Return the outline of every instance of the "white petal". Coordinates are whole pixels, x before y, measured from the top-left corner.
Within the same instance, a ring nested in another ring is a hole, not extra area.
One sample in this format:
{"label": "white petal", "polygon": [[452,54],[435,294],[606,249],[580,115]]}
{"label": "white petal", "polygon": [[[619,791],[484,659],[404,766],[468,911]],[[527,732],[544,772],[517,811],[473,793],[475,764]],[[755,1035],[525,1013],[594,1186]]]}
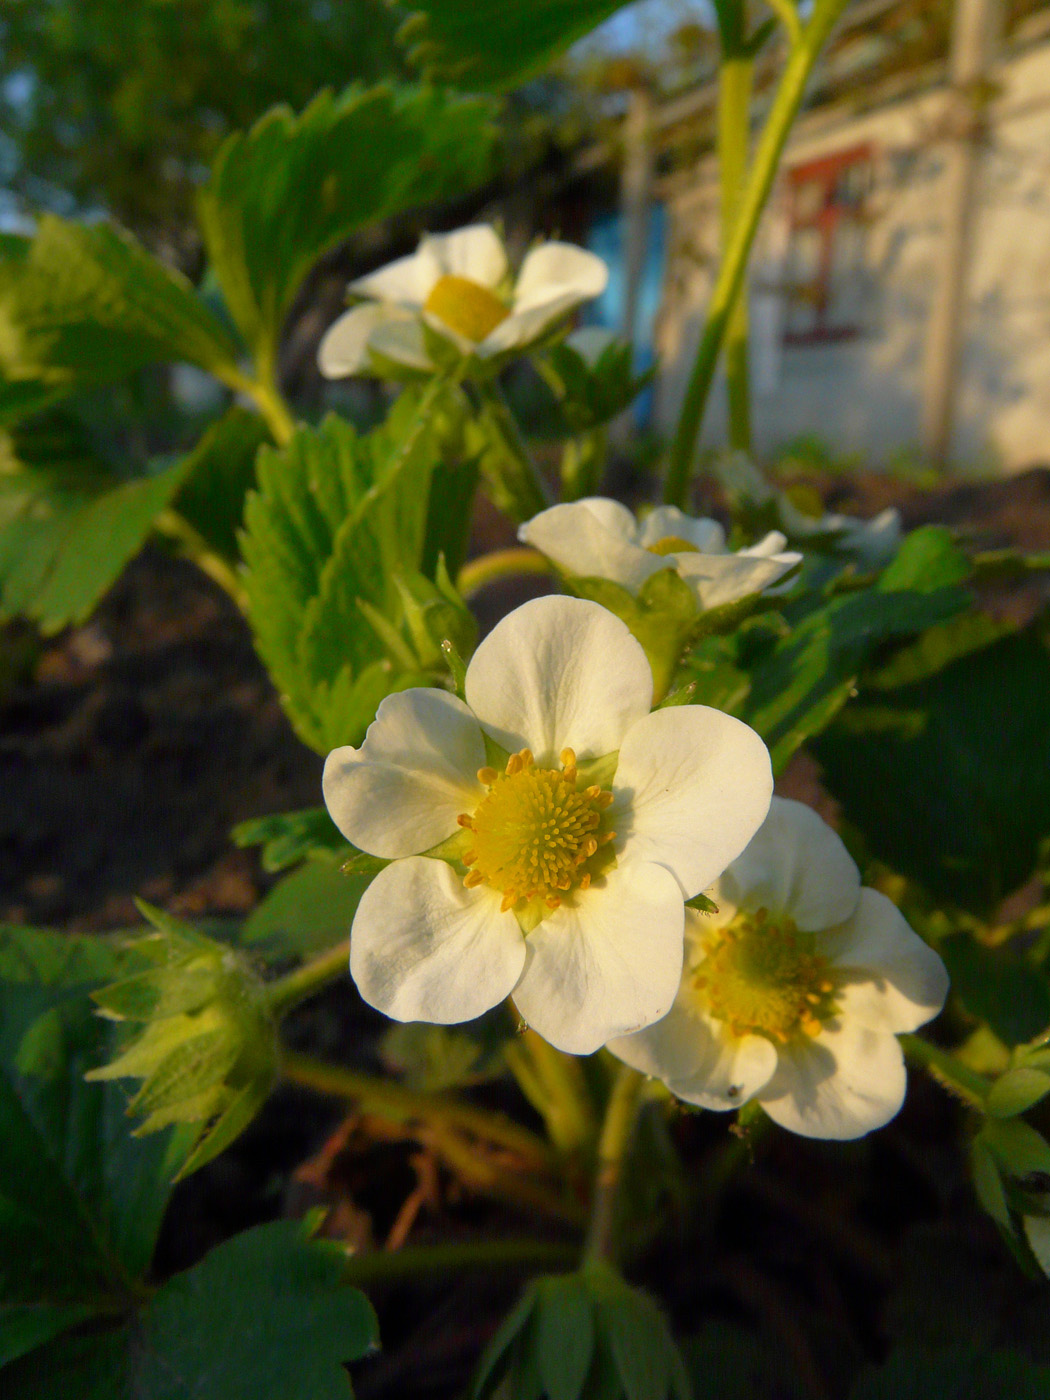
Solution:
{"label": "white petal", "polygon": [[393,859],[426,851],[456,831],[458,814],[473,811],[484,795],[475,775],[485,761],[484,741],[476,720],[465,704],[445,691],[417,688],[390,695],[383,700],[360,748],[342,747],[329,754],[323,773],[323,796],[334,822],[352,844],[374,855]]}
{"label": "white petal", "polygon": [[669,562],[632,543],[635,526],[634,516],[618,503],[599,498],[560,504],[541,512],[519,528],[518,537],[543,553],[568,575],[611,579],[635,593],[649,576],[667,567]]}
{"label": "white petal", "polygon": [[771,557],[758,557],[741,552],[729,554],[677,553],[672,556],[678,573],[690,585],[701,608],[711,609],[763,591],[793,568],[802,556],[795,554],[784,554]]}
{"label": "white petal", "polygon": [[360,900],[351,935],[350,971],[366,1002],[396,1020],[453,1023],[474,1019],[506,998],[514,989],[526,960],[525,942],[513,913],[500,913],[500,894],[487,888],[468,890],[447,862],[423,857],[413,857],[395,862],[377,875]]}
{"label": "white petal", "polygon": [[683,954],[684,907],[676,882],[661,867],[640,864],[612,869],[606,877],[550,915],[529,935],[526,967],[513,997],[523,1019],[551,1044],[569,1053],[590,1054],[614,1037],[626,1035],[663,1017],[671,1006],[680,983]]}
{"label": "white petal", "polygon": [[608,754],[619,748],[624,733],[649,710],[652,700],[652,673],[641,646],[617,617],[593,602],[549,595],[526,603],[505,617],[479,646],[467,670],[465,687],[468,703],[486,732],[509,752],[528,747],[541,767],[554,765],[561,750],[570,746],[581,760]]}
{"label": "white petal", "polygon": [[392,317],[378,325],[371,335],[369,341],[370,350],[395,362],[415,369],[428,370],[434,367],[426,350],[420,321],[417,316],[405,317]]}
{"label": "white petal", "polygon": [[681,987],[667,1015],[648,1027],[629,1036],[619,1037],[609,1041],[606,1048],[623,1061],[640,1072],[668,1083],[686,1078],[695,1073],[710,1055],[711,1032],[705,1019],[700,1016],[695,1005],[695,995],[689,988]]}
{"label": "white petal", "polygon": [[570,293],[564,293],[525,309],[515,309],[489,333],[477,347],[479,357],[486,358],[531,345],[579,305],[580,297]]}
{"label": "white petal", "polygon": [[355,294],[377,300],[394,303],[417,310],[421,308],[434,284],[441,274],[441,268],[424,239],[415,253],[396,260],[370,274],[351,282],[348,289]]}
{"label": "white petal", "polygon": [[[756,544],[739,551],[742,556],[749,557],[770,557],[782,553],[787,543],[787,537],[779,531],[771,531]],[[799,562],[803,556],[796,554],[792,557],[795,563]]]}
{"label": "white petal", "polygon": [[690,517],[674,506],[658,506],[651,511],[643,518],[639,542],[647,548],[669,537],[675,537],[694,545],[699,552],[710,554],[719,554],[725,551],[725,534],[721,524],[711,519]]}
{"label": "white petal", "polygon": [[677,1098],[713,1111],[728,1111],[738,1108],[759,1093],[769,1082],[776,1071],[778,1062],[777,1051],[771,1042],[761,1036],[748,1035],[736,1040],[724,1035],[717,1021],[705,1019],[707,1034],[704,1044],[705,1056],[693,1074],[668,1082],[668,1086]]}
{"label": "white petal", "polygon": [[718,884],[717,903],[724,899],[748,909],[766,908],[774,914],[786,914],[804,931],[818,931],[844,922],[857,910],[861,887],[858,869],[838,835],[810,808],[799,802],[774,796],[764,822],[743,853],[728,867]]}
{"label": "white petal", "polygon": [[444,235],[430,235],[424,242],[425,249],[436,258],[443,274],[463,277],[490,289],[499,285],[508,272],[507,255],[502,241],[491,225],[479,224],[465,227]]}
{"label": "white petal", "polygon": [[524,259],[514,292],[514,311],[522,312],[567,296],[576,304],[600,296],[608,283],[608,268],[602,260],[594,254],[575,245],[555,241],[541,244],[529,252]]}
{"label": "white petal", "polygon": [[401,319],[401,313],[395,308],[378,303],[367,303],[348,310],[331,326],[322,339],[318,351],[318,366],[325,377],[335,379],[355,374],[368,367],[368,345],[371,335],[384,323],[393,319]]}
{"label": "white petal", "polygon": [[856,1138],[884,1125],[899,1111],[905,1095],[906,1077],[903,1056],[895,1037],[844,1020],[828,1023],[816,1038],[779,1048],[777,1073],[757,1098],[768,1115],[782,1127],[806,1137],[845,1140]]}
{"label": "white petal", "polygon": [[659,863],[673,872],[688,899],[710,885],[749,842],[768,812],[773,787],[769,753],[759,736],[743,722],[707,706],[685,705],[656,711],[637,722],[622,740],[613,787],[617,799],[610,812],[621,839],[617,847],[622,862],[641,860]]}
{"label": "white petal", "polygon": [[843,1017],[875,1030],[899,1033],[914,1030],[939,1013],[946,998],[950,979],[941,958],[911,929],[896,906],[880,892],[866,888],[861,890],[859,904],[853,917],[822,939],[822,949],[832,955],[840,977],[845,976],[845,985],[835,995]]}

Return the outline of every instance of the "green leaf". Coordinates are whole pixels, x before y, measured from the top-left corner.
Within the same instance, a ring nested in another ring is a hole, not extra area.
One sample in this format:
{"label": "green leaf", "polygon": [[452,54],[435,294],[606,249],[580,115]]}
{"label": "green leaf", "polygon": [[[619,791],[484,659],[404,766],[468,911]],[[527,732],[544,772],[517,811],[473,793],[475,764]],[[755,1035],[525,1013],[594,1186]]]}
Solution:
{"label": "green leaf", "polygon": [[991,949],[964,933],[942,940],[937,947],[949,971],[953,990],[970,1014],[989,1025],[993,1032],[1007,1045],[1018,1045],[1030,1039],[1050,1025],[1050,989],[1044,975],[1007,946]]}
{"label": "green leaf", "polygon": [[394,1024],[381,1036],[380,1049],[384,1063],[397,1072],[408,1086],[424,1092],[436,1092],[496,1078],[504,1072],[503,1048],[514,1032],[501,1008],[465,1028],[413,1022]]}
{"label": "green leaf", "polygon": [[503,1321],[490,1341],[482,1356],[472,1382],[472,1393],[476,1400],[492,1393],[494,1383],[498,1382],[512,1361],[516,1343],[526,1334],[536,1306],[538,1294],[534,1286],[528,1288],[521,1299]]}
{"label": "green leaf", "polygon": [[47,633],[84,620],[144,543],[156,521],[195,474],[204,471],[207,455],[216,447],[231,451],[230,434],[213,428],[195,453],[153,474],[122,480],[96,455],[83,426],[63,410],[19,424],[0,436],[0,617],[29,616]]}
{"label": "green leaf", "polygon": [[591,1365],[595,1340],[592,1300],[582,1280],[576,1275],[563,1278],[547,1279],[541,1282],[533,1326],[538,1370],[549,1400],[577,1400]]}
{"label": "green leaf", "polygon": [[236,405],[208,429],[186,461],[184,479],[174,503],[178,512],[207,545],[231,562],[240,562],[237,534],[242,525],[245,500],[250,489],[256,485],[255,460],[259,447],[270,440],[266,427],[259,415]]}
{"label": "green leaf", "polygon": [[1020,1066],[1008,1071],[994,1083],[986,1101],[986,1111],[994,1117],[1009,1118],[1025,1112],[1043,1099],[1050,1091],[1050,1074],[1035,1068]]}
{"label": "green leaf", "polygon": [[364,437],[332,415],[318,429],[302,427],[284,449],[262,449],[258,459],[259,488],[247,500],[242,548],[247,568],[245,584],[257,648],[278,686],[286,711],[301,738],[322,753],[342,743],[358,743],[382,696],[404,685],[427,684],[426,677],[411,668],[411,649],[391,660],[389,638],[380,636],[366,615],[363,604],[397,628],[404,613],[395,576],[417,570],[423,550],[431,461],[422,399],[406,393],[383,426]]}
{"label": "green leaf", "polygon": [[653,1300],[617,1278],[615,1284],[605,1281],[597,1296],[596,1308],[599,1329],[606,1334],[623,1386],[626,1400],[664,1400],[668,1393],[672,1378],[672,1358],[676,1349],[664,1316]]}
{"label": "green leaf", "polygon": [[253,1228],[214,1248],[197,1266],[168,1280],[125,1329],[66,1339],[24,1359],[4,1376],[22,1400],[97,1400],[205,1400],[344,1400],[351,1393],[343,1363],[361,1358],[379,1344],[375,1314],[364,1295],[343,1283],[344,1254],[339,1245],[308,1239],[300,1222],[280,1221]]}
{"label": "green leaf", "polygon": [[502,89],[517,86],[540,72],[577,40],[627,4],[630,0],[520,0],[512,5],[496,0],[412,0],[412,13],[400,32],[411,60],[421,66],[431,79],[471,90]]}
{"label": "green leaf", "polygon": [[190,361],[222,379],[237,378],[238,349],[231,337],[186,279],[160,264],[129,235],[111,226],[78,224],[45,214],[40,220],[37,233],[21,257],[0,259],[0,423],[13,421],[61,394],[122,378],[145,365],[160,361]]}
{"label": "green leaf", "polygon": [[873,855],[923,885],[933,897],[984,916],[1031,875],[1041,843],[1050,833],[1050,659],[1043,639],[1031,628],[954,662],[930,679],[858,700],[814,744],[827,787],[843,806],[845,816],[862,834]]}
{"label": "green leaf", "polygon": [[234,843],[241,848],[262,845],[261,864],[266,871],[277,872],[297,863],[307,857],[322,858],[334,861],[340,860],[347,849],[347,842],[323,806],[287,813],[275,814],[242,822],[231,833]]}
{"label": "green leaf", "polygon": [[267,956],[306,956],[321,951],[348,936],[360,898],[374,877],[370,872],[345,876],[337,866],[319,861],[309,861],[299,869],[287,875],[274,887],[251,913],[242,928],[241,941],[248,946],[260,945]]}
{"label": "green leaf", "polygon": [[198,202],[205,245],[232,316],[262,365],[271,367],[283,321],[304,278],[321,257],[361,227],[405,210],[464,193],[489,177],[492,140],[487,105],[448,97],[431,89],[354,88],[339,95],[323,92],[297,117],[286,107],[273,108],[249,132],[232,135],[222,146]]}
{"label": "green leaf", "polygon": [[894,1351],[883,1366],[862,1376],[850,1391],[849,1400],[1043,1400],[1050,1391],[1050,1367],[1040,1365],[1019,1354],[1003,1350],[994,1351],[963,1347],[934,1351],[915,1346],[901,1346]]}
{"label": "green leaf", "polygon": [[105,980],[141,969],[145,964],[137,948],[111,939],[2,926],[0,930],[0,1358],[9,1359],[88,1315],[128,1303],[149,1262],[174,1173],[186,1148],[182,1138],[167,1135],[144,1142],[132,1138],[125,1112],[126,1095],[114,1086],[85,1083],[84,1074],[106,1055],[113,1041],[113,1029],[95,1015],[88,993]]}
{"label": "green leaf", "polygon": [[1014,1229],[1005,1192],[996,1159],[988,1145],[979,1136],[971,1143],[971,1159],[975,1190],[982,1207],[996,1222],[1001,1228],[1009,1232]]}
{"label": "green leaf", "polygon": [[1050,1144],[1029,1124],[1018,1118],[1005,1119],[986,1119],[978,1137],[994,1155],[1007,1175],[1022,1184],[1025,1178],[1034,1174],[1041,1178],[1050,1175]]}

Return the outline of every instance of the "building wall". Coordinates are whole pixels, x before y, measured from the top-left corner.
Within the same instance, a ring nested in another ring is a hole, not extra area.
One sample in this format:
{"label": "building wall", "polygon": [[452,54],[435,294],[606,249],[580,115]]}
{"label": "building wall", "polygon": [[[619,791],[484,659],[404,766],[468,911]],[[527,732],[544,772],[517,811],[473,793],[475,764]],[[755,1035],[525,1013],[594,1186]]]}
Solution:
{"label": "building wall", "polygon": [[[854,114],[845,105],[809,114],[797,129],[757,241],[750,274],[755,449],[764,456],[798,435],[815,434],[844,452],[858,451],[876,463],[916,448],[920,435],[925,329],[937,273],[946,149],[943,87]],[[1050,458],[1050,42],[1044,40],[1010,56],[996,70],[988,143],[980,158],[952,461],[959,470],[1017,470]],[[659,387],[656,421],[667,432],[673,427],[717,263],[718,207],[716,168],[708,159],[689,180],[669,190],[668,265],[656,340],[665,367]],[[791,171],[863,146],[869,150],[862,218],[837,224],[830,243],[839,264],[823,282],[832,291],[837,323],[826,339],[786,335],[805,308],[792,292],[805,237],[796,220]],[[725,442],[724,389],[717,383],[703,439],[710,446]]]}

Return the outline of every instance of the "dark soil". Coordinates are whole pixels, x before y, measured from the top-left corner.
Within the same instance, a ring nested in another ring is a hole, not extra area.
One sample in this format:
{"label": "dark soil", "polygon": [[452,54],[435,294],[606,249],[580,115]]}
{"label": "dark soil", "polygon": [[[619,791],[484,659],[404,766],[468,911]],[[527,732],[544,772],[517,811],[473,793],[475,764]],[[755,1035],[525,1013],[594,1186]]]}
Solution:
{"label": "dark soil", "polygon": [[[0,919],[101,931],[136,924],[135,894],[188,916],[241,916],[271,884],[253,853],[231,849],[228,831],[238,820],[319,802],[321,759],[296,741],[254,651],[245,625],[225,596],[189,566],[152,551],[134,563],[89,624],[42,643],[25,675],[0,692]],[[888,1129],[856,1145],[809,1143],[777,1133],[719,1201],[701,1202],[706,1162],[725,1150],[728,1123],[717,1115],[682,1114],[671,1129],[690,1171],[677,1205],[664,1195],[652,1210],[671,1227],[641,1249],[633,1274],[661,1297],[682,1336],[695,1336],[705,1376],[743,1345],[755,1385],[724,1394],[837,1400],[860,1366],[880,1359],[894,1340],[971,1340],[980,1345],[1019,1343],[1050,1361],[1050,1316],[1045,1291],[1025,1281],[972,1199],[958,1138],[959,1110],[927,1080],[913,1075],[906,1108]],[[514,1234],[558,1238],[560,1227],[484,1201],[457,1182],[414,1137],[365,1120],[345,1122],[337,1105],[298,1089],[282,1088],[236,1147],[177,1190],[157,1258],[160,1273],[187,1266],[217,1240],[260,1220],[321,1201],[332,1207],[328,1228],[362,1245]],[[515,1294],[517,1278],[510,1273],[386,1286],[376,1293],[386,1349],[354,1377],[359,1397],[452,1396],[462,1391],[473,1359]],[[882,476],[820,481],[829,505],[861,515],[897,503],[908,526],[942,520],[985,548],[1050,549],[1050,469],[1037,469],[1007,481],[922,490]],[[299,1012],[290,1034],[311,1053],[368,1064],[381,1019],[362,1006],[349,980]],[[1047,596],[1041,581],[990,598],[991,605],[1030,614]],[[821,805],[818,774],[802,759],[785,777],[783,789]],[[487,626],[527,594],[507,584],[480,599]],[[475,540],[486,548],[510,541],[491,516],[480,515]],[[529,1114],[509,1086],[495,1086],[495,1100],[524,1118]],[[25,633],[10,632],[11,655],[26,651]]]}

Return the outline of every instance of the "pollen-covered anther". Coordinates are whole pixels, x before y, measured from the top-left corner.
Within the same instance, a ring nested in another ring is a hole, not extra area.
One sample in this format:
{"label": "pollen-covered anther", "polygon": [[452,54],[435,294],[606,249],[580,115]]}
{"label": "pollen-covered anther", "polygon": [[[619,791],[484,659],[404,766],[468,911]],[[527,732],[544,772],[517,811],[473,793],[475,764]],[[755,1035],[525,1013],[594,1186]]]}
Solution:
{"label": "pollen-covered anther", "polygon": [[817,952],[814,934],[799,930],[787,916],[774,916],[766,909],[739,913],[730,925],[716,932],[706,945],[705,956],[690,978],[694,992],[712,1016],[724,1022],[731,1036],[760,1035],[781,1045],[799,1037],[818,1035],[826,1022],[837,1013],[828,959]]}
{"label": "pollen-covered anther", "polygon": [[474,834],[470,850],[460,858],[469,868],[464,882],[472,888],[484,883],[500,892],[503,912],[523,901],[541,901],[550,909],[557,909],[568,892],[588,889],[597,870],[587,866],[615,834],[601,830],[604,809],[612,802],[612,793],[596,785],[577,791],[576,753],[567,747],[560,752],[561,769],[537,767],[532,753],[527,748],[509,756],[503,774],[485,768],[477,775],[488,791],[467,821],[460,820]]}

